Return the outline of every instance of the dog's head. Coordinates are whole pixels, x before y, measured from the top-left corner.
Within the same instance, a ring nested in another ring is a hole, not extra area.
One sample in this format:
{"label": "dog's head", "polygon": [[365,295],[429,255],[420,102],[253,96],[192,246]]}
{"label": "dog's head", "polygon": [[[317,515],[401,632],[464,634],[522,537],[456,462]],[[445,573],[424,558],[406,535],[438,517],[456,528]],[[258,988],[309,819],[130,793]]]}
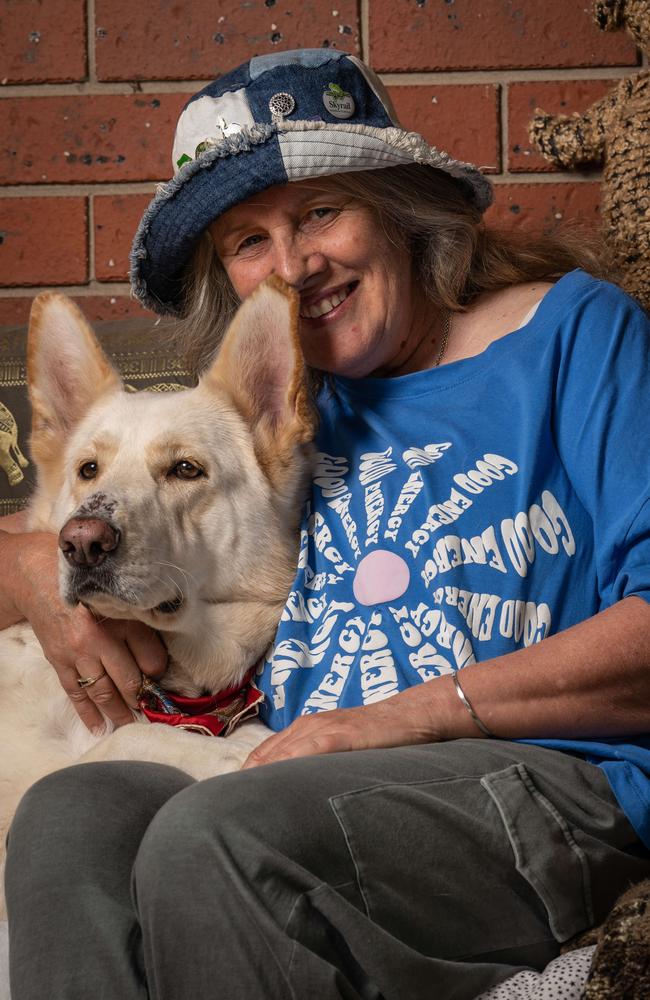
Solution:
{"label": "dog's head", "polygon": [[32,507],[32,525],[59,533],[62,596],[69,603],[83,602],[101,616],[137,618],[165,633],[178,666],[168,685],[191,694],[220,688],[238,678],[269,643],[295,572],[298,547],[298,524],[310,470],[310,446],[316,424],[297,333],[298,297],[278,279],[270,278],[239,309],[215,360],[194,389],[170,394],[126,392],[79,310],[63,295],[48,292],[35,299],[29,328],[28,379],[33,414],[31,447],[38,469],[38,486]]}

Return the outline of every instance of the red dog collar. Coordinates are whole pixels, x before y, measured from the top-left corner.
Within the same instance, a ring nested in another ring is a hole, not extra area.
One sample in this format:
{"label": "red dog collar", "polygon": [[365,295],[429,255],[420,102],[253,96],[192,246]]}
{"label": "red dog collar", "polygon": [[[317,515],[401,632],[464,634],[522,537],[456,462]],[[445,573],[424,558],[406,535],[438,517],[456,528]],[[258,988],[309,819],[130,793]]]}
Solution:
{"label": "red dog collar", "polygon": [[223,690],[215,695],[193,698],[172,694],[148,678],[144,677],[138,697],[139,708],[150,722],[161,723],[211,736],[228,736],[239,722],[257,715],[264,695],[252,682],[253,668],[239,685]]}

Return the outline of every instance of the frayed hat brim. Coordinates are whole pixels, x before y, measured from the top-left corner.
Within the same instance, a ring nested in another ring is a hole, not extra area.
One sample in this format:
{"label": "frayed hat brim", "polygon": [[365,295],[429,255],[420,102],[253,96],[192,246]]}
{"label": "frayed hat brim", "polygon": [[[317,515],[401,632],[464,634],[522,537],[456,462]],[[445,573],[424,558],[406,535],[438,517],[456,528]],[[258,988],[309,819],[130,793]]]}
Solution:
{"label": "frayed hat brim", "polygon": [[492,187],[488,179],[473,165],[456,160],[426,143],[421,135],[395,127],[383,128],[346,122],[340,124],[306,121],[284,121],[280,123],[258,124],[243,128],[237,133],[215,139],[194,159],[186,163],[172,180],[159,186],[155,197],[143,215],[131,250],[131,281],[134,294],[144,305],[161,314],[179,315],[183,314],[184,284],[187,268],[201,235],[214,220],[235,205],[272,186],[297,180],[413,163],[418,163],[444,171],[460,182],[467,198],[482,213],[492,202]]}

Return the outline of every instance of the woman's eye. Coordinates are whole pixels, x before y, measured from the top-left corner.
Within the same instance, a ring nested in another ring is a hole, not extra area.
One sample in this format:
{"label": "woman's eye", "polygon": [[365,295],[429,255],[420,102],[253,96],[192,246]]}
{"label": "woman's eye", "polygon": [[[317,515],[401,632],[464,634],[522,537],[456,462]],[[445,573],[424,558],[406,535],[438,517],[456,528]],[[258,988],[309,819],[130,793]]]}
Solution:
{"label": "woman's eye", "polygon": [[168,475],[187,480],[192,479],[196,479],[204,475],[203,469],[194,463],[187,460],[181,460],[174,465],[169,471]]}
{"label": "woman's eye", "polygon": [[245,238],[238,246],[237,251],[239,252],[258,245],[263,239],[263,236],[260,234],[255,234]]}
{"label": "woman's eye", "polygon": [[95,479],[98,473],[98,463],[90,461],[82,464],[79,469],[78,472],[79,477],[86,480],[90,480]]}
{"label": "woman's eye", "polygon": [[331,207],[325,206],[313,209],[309,214],[313,216],[318,219],[322,219],[326,218],[332,214],[336,213],[337,210]]}

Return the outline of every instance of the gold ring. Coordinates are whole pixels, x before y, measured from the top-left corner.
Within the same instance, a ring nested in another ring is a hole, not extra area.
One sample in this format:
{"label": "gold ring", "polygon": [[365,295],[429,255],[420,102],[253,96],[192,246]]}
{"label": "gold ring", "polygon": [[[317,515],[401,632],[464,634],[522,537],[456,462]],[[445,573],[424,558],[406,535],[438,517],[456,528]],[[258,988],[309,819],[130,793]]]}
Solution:
{"label": "gold ring", "polygon": [[83,688],[91,686],[99,680],[103,674],[93,678],[91,677],[81,678],[77,678],[77,682],[79,687]]}

